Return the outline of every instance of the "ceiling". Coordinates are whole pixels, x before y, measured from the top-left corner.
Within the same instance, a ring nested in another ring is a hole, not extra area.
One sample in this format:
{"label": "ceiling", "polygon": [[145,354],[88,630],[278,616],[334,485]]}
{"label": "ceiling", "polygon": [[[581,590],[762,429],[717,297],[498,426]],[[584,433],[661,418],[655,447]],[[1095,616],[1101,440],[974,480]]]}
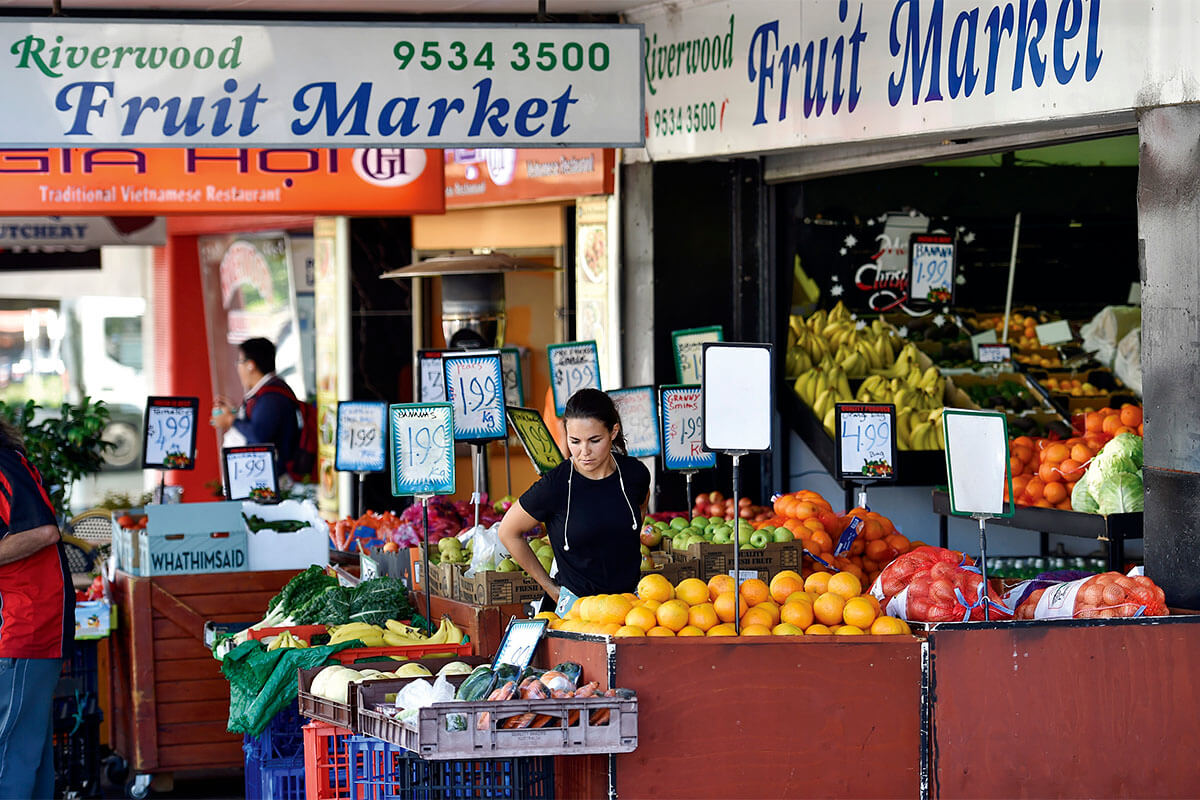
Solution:
{"label": "ceiling", "polygon": [[[438,15],[537,15],[538,0],[61,0],[62,12],[69,15],[72,10],[85,11],[90,15],[105,11],[120,12],[122,16],[139,11],[152,12],[156,15],[173,12],[231,14],[266,13],[327,14],[334,11],[339,14]],[[549,16],[598,15],[612,15],[647,4],[649,0],[546,0],[546,11]],[[52,7],[51,0],[39,3],[28,0],[0,0],[0,9],[19,10],[35,14],[42,8],[48,12]]]}

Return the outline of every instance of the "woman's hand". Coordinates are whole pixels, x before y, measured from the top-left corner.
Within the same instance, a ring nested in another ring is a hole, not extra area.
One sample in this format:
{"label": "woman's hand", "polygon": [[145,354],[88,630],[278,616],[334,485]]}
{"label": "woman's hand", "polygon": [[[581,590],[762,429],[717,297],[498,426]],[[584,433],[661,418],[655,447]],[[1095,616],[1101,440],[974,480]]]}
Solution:
{"label": "woman's hand", "polygon": [[512,558],[526,573],[540,584],[547,594],[557,601],[559,588],[549,575],[524,538],[524,533],[540,523],[524,511],[518,499],[507,511],[501,521],[498,533],[501,543],[509,552]]}

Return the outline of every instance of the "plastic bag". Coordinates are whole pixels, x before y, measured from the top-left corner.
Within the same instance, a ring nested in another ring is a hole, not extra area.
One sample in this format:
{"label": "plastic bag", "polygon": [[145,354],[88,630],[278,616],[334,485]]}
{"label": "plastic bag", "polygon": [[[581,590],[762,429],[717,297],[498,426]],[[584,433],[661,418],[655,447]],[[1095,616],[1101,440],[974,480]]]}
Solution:
{"label": "plastic bag", "polygon": [[501,560],[508,556],[508,552],[501,543],[498,534],[499,522],[485,529],[482,525],[472,528],[464,534],[458,535],[464,544],[468,541],[472,541],[472,557],[469,568],[464,572],[465,577],[471,577],[478,572],[494,571]]}
{"label": "plastic bag", "polygon": [[1116,572],[1107,573],[1036,589],[1029,593],[1016,610],[1017,620],[1078,618],[1082,619],[1148,616],[1164,616],[1168,614],[1163,591],[1149,578],[1143,575],[1126,576]]}
{"label": "plastic bag", "polygon": [[1132,329],[1141,327],[1141,308],[1137,306],[1107,306],[1095,315],[1092,320],[1082,326],[1080,332],[1084,350],[1096,352],[1096,360],[1112,368],[1118,344]]}
{"label": "plastic bag", "polygon": [[922,546],[902,555],[886,567],[873,584],[870,591],[878,599],[888,615],[915,622],[949,622],[985,619],[985,606],[993,610],[986,615],[992,619],[1010,618],[1013,612],[1002,603],[997,593],[989,585],[985,590],[981,573],[970,557],[960,552],[929,546]]}
{"label": "plastic bag", "polygon": [[1137,327],[1122,338],[1117,346],[1113,366],[1114,374],[1129,387],[1140,396],[1142,395],[1142,375],[1140,363],[1141,353],[1141,328]]}

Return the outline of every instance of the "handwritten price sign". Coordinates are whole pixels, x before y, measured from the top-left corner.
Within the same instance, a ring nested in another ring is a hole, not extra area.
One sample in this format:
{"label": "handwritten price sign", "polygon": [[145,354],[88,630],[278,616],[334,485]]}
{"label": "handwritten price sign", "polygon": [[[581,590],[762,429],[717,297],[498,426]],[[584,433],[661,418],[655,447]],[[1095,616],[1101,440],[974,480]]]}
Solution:
{"label": "handwritten price sign", "polygon": [[650,385],[610,391],[609,395],[612,399],[617,409],[625,439],[628,455],[639,458],[657,456],[661,450],[659,438],[657,405],[654,389]]}
{"label": "handwritten price sign", "polygon": [[895,427],[895,407],[891,404],[866,404],[840,403],[835,406],[835,423],[838,434],[837,441],[839,473],[839,479],[859,482],[868,481],[895,481],[896,443],[894,435]]}
{"label": "handwritten price sign", "polygon": [[250,446],[223,448],[223,458],[226,496],[228,500],[239,500],[248,499],[260,502],[273,502],[279,499],[279,492],[276,478],[275,463],[275,451],[273,445],[250,445]]}
{"label": "handwritten price sign", "polygon": [[385,434],[387,426],[387,404],[380,402],[340,402],[337,406],[337,434],[335,460],[335,468],[340,471],[363,472],[380,472],[386,470],[386,449]]}
{"label": "handwritten price sign", "polygon": [[557,415],[562,416],[568,399],[577,391],[584,388],[601,389],[600,375],[597,346],[594,340],[551,345],[547,348],[554,401]]}
{"label": "handwritten price sign", "polygon": [[527,454],[541,476],[563,462],[563,456],[540,414],[536,410],[509,406],[507,410],[508,417]]}
{"label": "handwritten price sign", "polygon": [[430,403],[426,404],[399,404],[390,406],[390,447],[393,495],[442,495],[455,493],[454,452],[454,415],[450,403]]}
{"label": "handwritten price sign", "polygon": [[445,381],[442,363],[442,357],[445,351],[433,350],[420,350],[417,355],[418,392],[417,396],[420,401],[425,403],[446,401]]}
{"label": "handwritten price sign", "polygon": [[706,327],[682,330],[671,332],[675,355],[678,383],[683,384],[701,384],[703,369],[701,357],[704,343],[723,341],[723,330],[721,326]]}
{"label": "handwritten price sign", "polygon": [[484,441],[504,438],[506,431],[504,415],[504,392],[501,357],[495,350],[469,355],[445,355],[443,361],[447,399],[453,409],[454,438],[466,441]]}
{"label": "handwritten price sign", "polygon": [[663,457],[665,469],[675,470],[690,470],[712,468],[716,466],[716,453],[705,451],[703,447],[703,425],[701,409],[701,387],[693,385],[685,386],[668,386],[660,388],[660,406],[662,419]]}
{"label": "handwritten price sign", "polygon": [[911,300],[946,306],[952,302],[955,272],[955,245],[952,236],[938,234],[913,234],[910,239],[909,296]]}
{"label": "handwritten price sign", "polygon": [[199,400],[194,397],[148,397],[143,429],[144,435],[142,462],[143,467],[167,470],[193,470],[196,444],[196,423],[198,418]]}
{"label": "handwritten price sign", "polygon": [[520,353],[517,348],[500,348],[504,385],[504,397],[506,405],[523,406],[524,402],[524,392]]}

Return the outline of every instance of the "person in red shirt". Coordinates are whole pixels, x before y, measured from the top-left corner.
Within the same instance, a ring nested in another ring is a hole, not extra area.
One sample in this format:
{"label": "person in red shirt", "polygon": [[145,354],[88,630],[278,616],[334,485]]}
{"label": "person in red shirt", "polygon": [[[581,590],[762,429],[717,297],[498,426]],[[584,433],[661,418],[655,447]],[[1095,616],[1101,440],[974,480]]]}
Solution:
{"label": "person in red shirt", "polygon": [[74,593],[55,513],[38,470],[27,461],[21,436],[14,427],[0,419],[0,797],[47,798],[54,795],[53,723],[52,714],[54,691],[61,673],[63,656],[68,655],[74,639]]}

